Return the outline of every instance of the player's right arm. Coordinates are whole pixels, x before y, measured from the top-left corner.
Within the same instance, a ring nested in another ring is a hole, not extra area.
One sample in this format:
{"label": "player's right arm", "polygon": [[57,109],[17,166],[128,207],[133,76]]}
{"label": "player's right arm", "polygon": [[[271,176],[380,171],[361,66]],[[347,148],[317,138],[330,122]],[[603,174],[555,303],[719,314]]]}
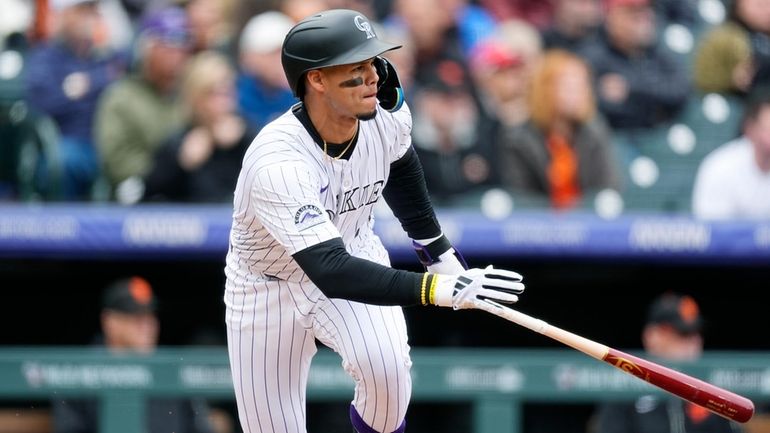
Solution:
{"label": "player's right arm", "polygon": [[461,255],[454,248],[442,231],[431,203],[421,164],[414,148],[410,146],[403,156],[391,164],[390,175],[388,182],[384,189],[383,196],[404,230],[413,241],[413,245],[420,261],[429,272],[454,274],[465,271],[468,267]]}
{"label": "player's right arm", "polygon": [[390,149],[391,161],[388,181],[383,191],[383,197],[406,233],[413,241],[413,246],[421,263],[425,266],[428,272],[456,274],[465,271],[468,267],[461,255],[454,248],[447,237],[443,233],[431,203],[421,163],[413,146],[411,137],[412,123],[411,113],[407,104],[404,103],[398,111],[382,114],[389,117],[394,139]]}

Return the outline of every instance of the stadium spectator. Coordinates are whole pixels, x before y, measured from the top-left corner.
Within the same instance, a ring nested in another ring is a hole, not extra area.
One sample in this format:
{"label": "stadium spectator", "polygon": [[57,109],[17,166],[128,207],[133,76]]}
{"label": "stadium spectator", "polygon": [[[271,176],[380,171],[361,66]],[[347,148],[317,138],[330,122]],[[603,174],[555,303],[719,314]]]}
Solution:
{"label": "stadium spectator", "polygon": [[762,84],[770,85],[770,77],[766,71],[770,66],[770,8],[765,0],[736,0],[731,3],[728,20],[706,33],[697,50],[694,62],[694,79],[697,89],[703,92],[731,93],[743,95],[752,87],[758,87]]}
{"label": "stadium spectator", "polygon": [[479,141],[490,143],[495,143],[501,127],[510,127],[521,124],[529,118],[529,108],[527,100],[527,93],[529,86],[529,79],[528,70],[524,56],[515,51],[508,45],[498,40],[490,39],[477,45],[471,53],[471,70],[473,80],[478,89],[483,113],[482,119],[478,129]]}
{"label": "stadium spectator", "polygon": [[[475,153],[483,157],[469,160],[490,164],[474,164],[479,168],[490,171],[478,192],[483,192],[489,188],[500,186],[500,177],[497,160],[499,149],[499,139],[503,129],[514,127],[523,123],[530,117],[528,96],[532,74],[542,57],[540,34],[532,25],[520,20],[508,20],[499,26],[494,36],[480,43],[471,51],[470,62],[473,83],[477,88],[480,112],[476,135]],[[478,195],[469,195],[468,199],[475,200]]]}
{"label": "stadium spectator", "polygon": [[[738,433],[742,431],[739,425],[713,413],[702,407],[670,395],[662,396],[647,394],[630,403],[622,402],[603,403],[598,407],[596,433]],[[642,333],[642,343],[645,351],[655,362],[689,362],[697,360],[703,352],[703,318],[694,299],[690,296],[673,293],[664,293],[650,304],[646,321]]]}
{"label": "stadium spectator", "polygon": [[62,198],[68,200],[87,200],[91,198],[91,188],[99,173],[99,161],[93,139],[92,125],[99,97],[108,85],[122,76],[127,66],[127,57],[96,45],[97,30],[101,26],[96,0],[52,0],[53,22],[53,32],[51,40],[31,48],[26,67],[26,98],[32,108],[51,117],[58,127],[59,135],[57,148],[63,172],[61,190]]}
{"label": "stadium spectator", "polygon": [[554,5],[553,19],[551,24],[541,33],[545,49],[559,48],[573,52],[579,52],[583,43],[593,37],[601,24],[602,18],[601,0],[555,0]]}
{"label": "stadium spectator", "polygon": [[596,39],[587,43],[580,54],[586,58],[594,71],[599,107],[612,129],[649,128],[669,120],[679,112],[690,94],[690,85],[685,64],[667,52],[657,43],[655,15],[650,5],[650,0],[605,0],[606,17],[604,25]]}
{"label": "stadium spectator", "polygon": [[462,40],[453,10],[444,7],[443,0],[427,0],[418,2],[409,0],[395,0],[393,14],[386,20],[385,25],[395,31],[405,31],[414,45],[415,53],[415,68],[416,86],[420,87],[422,78],[430,78],[430,74],[425,71],[433,70],[438,63],[449,60],[461,66],[467,77],[467,69],[466,58]]}
{"label": "stadium spectator", "polygon": [[770,219],[770,92],[764,91],[750,96],[747,102],[741,129],[742,135],[718,148],[705,157],[698,169],[694,185],[692,201],[692,210],[696,218],[719,220],[740,219]]}
{"label": "stadium spectator", "polygon": [[484,7],[499,21],[504,21],[512,19],[523,20],[529,23],[539,29],[545,29],[550,25],[553,19],[554,0],[480,0],[479,3]]}
{"label": "stadium spectator", "polygon": [[543,43],[541,34],[534,26],[522,20],[510,19],[499,24],[497,34],[498,39],[510,49],[522,57],[522,72],[525,81],[530,81],[534,70],[538,67],[543,55]]}
{"label": "stadium spectator", "polygon": [[447,59],[435,63],[431,68],[418,71],[417,79],[420,84],[416,89],[411,103],[413,118],[412,137],[415,148],[422,164],[427,185],[435,203],[449,205],[462,196],[473,193],[494,180],[491,151],[493,142],[478,142],[477,129],[480,119],[480,114],[471,89],[471,81],[464,68],[456,61]]}
{"label": "stadium spectator", "polygon": [[385,27],[408,31],[418,53],[418,63],[424,59],[428,62],[438,57],[452,56],[457,60],[466,59],[476,44],[494,35],[497,30],[497,21],[483,8],[466,0],[430,0],[419,2],[404,0],[396,0],[391,14],[384,21]]}
{"label": "stadium spectator", "polygon": [[145,179],[145,199],[152,200],[183,202],[226,202],[231,201],[241,163],[246,150],[256,133],[237,112],[235,85],[235,73],[225,56],[213,51],[197,54],[189,63],[181,87],[182,104],[189,110],[187,125],[169,139],[156,153],[153,168]]}
{"label": "stadium spectator", "polygon": [[464,54],[468,56],[475,46],[486,39],[493,36],[496,31],[497,23],[493,16],[484,8],[468,0],[443,0],[443,7],[450,11],[454,18],[458,31]]}
{"label": "stadium spectator", "polygon": [[255,16],[248,22],[240,36],[240,70],[237,80],[237,89],[238,103],[241,113],[249,122],[252,127],[258,130],[287,110],[297,101],[291,92],[282,67],[280,50],[285,36],[294,24],[288,16],[276,11],[268,11]]}
{"label": "stadium spectator", "polygon": [[215,50],[233,58],[234,64],[233,45],[235,41],[235,24],[233,15],[236,7],[236,0],[184,0],[185,8],[187,13],[192,39],[192,49],[194,53],[210,50]]}
{"label": "stadium spectator", "polygon": [[188,58],[191,41],[186,17],[183,10],[176,8],[164,8],[150,14],[143,20],[137,44],[140,59],[137,72],[111,85],[100,100],[95,126],[97,142],[105,175],[117,200],[122,203],[134,203],[143,196],[143,186],[141,180],[150,170],[154,153],[169,135],[180,128],[183,120],[181,108],[177,102],[176,93],[181,73]]}
{"label": "stadium spectator", "polygon": [[516,197],[531,200],[533,204],[549,204],[554,208],[561,209],[574,207],[586,196],[607,188],[619,190],[619,171],[608,128],[597,113],[589,67],[583,60],[575,55],[563,50],[548,50],[533,77],[529,95],[530,119],[524,124],[503,129],[498,140],[500,148],[499,169],[503,185]]}
{"label": "stadium spectator", "polygon": [[[134,276],[129,278],[116,280],[106,288],[103,294],[102,307],[100,319],[101,331],[95,342],[96,346],[105,348],[116,355],[125,354],[150,355],[157,347],[160,327],[157,312],[158,302],[149,283],[141,277]],[[147,403],[147,432],[214,433],[209,419],[209,408],[205,401],[197,399],[183,399],[153,398]],[[99,433],[99,408],[98,401],[86,399],[57,399],[52,402],[53,431],[57,433]]]}

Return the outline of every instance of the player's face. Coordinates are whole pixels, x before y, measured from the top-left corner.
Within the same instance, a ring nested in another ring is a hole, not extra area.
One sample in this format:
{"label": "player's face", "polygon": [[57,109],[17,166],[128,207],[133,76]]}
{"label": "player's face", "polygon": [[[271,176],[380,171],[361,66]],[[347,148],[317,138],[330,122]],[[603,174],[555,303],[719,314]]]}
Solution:
{"label": "player's face", "polygon": [[368,120],[376,116],[376,99],[378,75],[374,63],[374,58],[358,63],[330,67],[323,70],[327,85],[327,100],[332,107],[341,114],[351,116],[363,120]]}

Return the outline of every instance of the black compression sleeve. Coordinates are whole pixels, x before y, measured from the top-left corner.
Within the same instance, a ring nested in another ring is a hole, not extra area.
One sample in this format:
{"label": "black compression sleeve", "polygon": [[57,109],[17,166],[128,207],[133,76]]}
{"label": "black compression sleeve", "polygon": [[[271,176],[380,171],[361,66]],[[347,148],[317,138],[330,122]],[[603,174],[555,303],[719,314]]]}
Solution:
{"label": "black compression sleeve", "polygon": [[436,237],[441,234],[441,229],[431,204],[421,164],[414,148],[410,148],[404,156],[391,164],[390,175],[383,192],[383,196],[391,209],[400,222],[403,228],[411,239],[427,239]]}
{"label": "black compression sleeve", "polygon": [[421,286],[424,274],[394,269],[363,259],[355,257],[349,254],[340,238],[334,238],[295,253],[293,257],[314,284],[329,298],[340,298],[374,305],[396,305],[407,306],[420,304]]}

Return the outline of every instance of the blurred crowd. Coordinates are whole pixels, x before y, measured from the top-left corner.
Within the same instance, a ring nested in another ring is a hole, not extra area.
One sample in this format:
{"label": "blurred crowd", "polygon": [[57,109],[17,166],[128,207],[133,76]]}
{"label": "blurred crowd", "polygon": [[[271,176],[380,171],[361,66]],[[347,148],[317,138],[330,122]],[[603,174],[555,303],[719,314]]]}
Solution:
{"label": "blurred crowd", "polygon": [[701,218],[770,218],[770,99],[764,87],[770,87],[770,0],[146,0],[3,0],[0,28],[0,201],[108,201],[129,205],[144,202],[230,203],[242,156],[259,129],[297,102],[289,89],[280,63],[280,46],[287,31],[300,19],[328,8],[354,8],[376,21],[380,38],[404,45],[387,55],[398,69],[413,115],[413,142],[421,159],[430,191],[437,206],[476,207],[489,216],[505,216],[512,208],[589,209],[609,218],[629,209],[691,211]]}

